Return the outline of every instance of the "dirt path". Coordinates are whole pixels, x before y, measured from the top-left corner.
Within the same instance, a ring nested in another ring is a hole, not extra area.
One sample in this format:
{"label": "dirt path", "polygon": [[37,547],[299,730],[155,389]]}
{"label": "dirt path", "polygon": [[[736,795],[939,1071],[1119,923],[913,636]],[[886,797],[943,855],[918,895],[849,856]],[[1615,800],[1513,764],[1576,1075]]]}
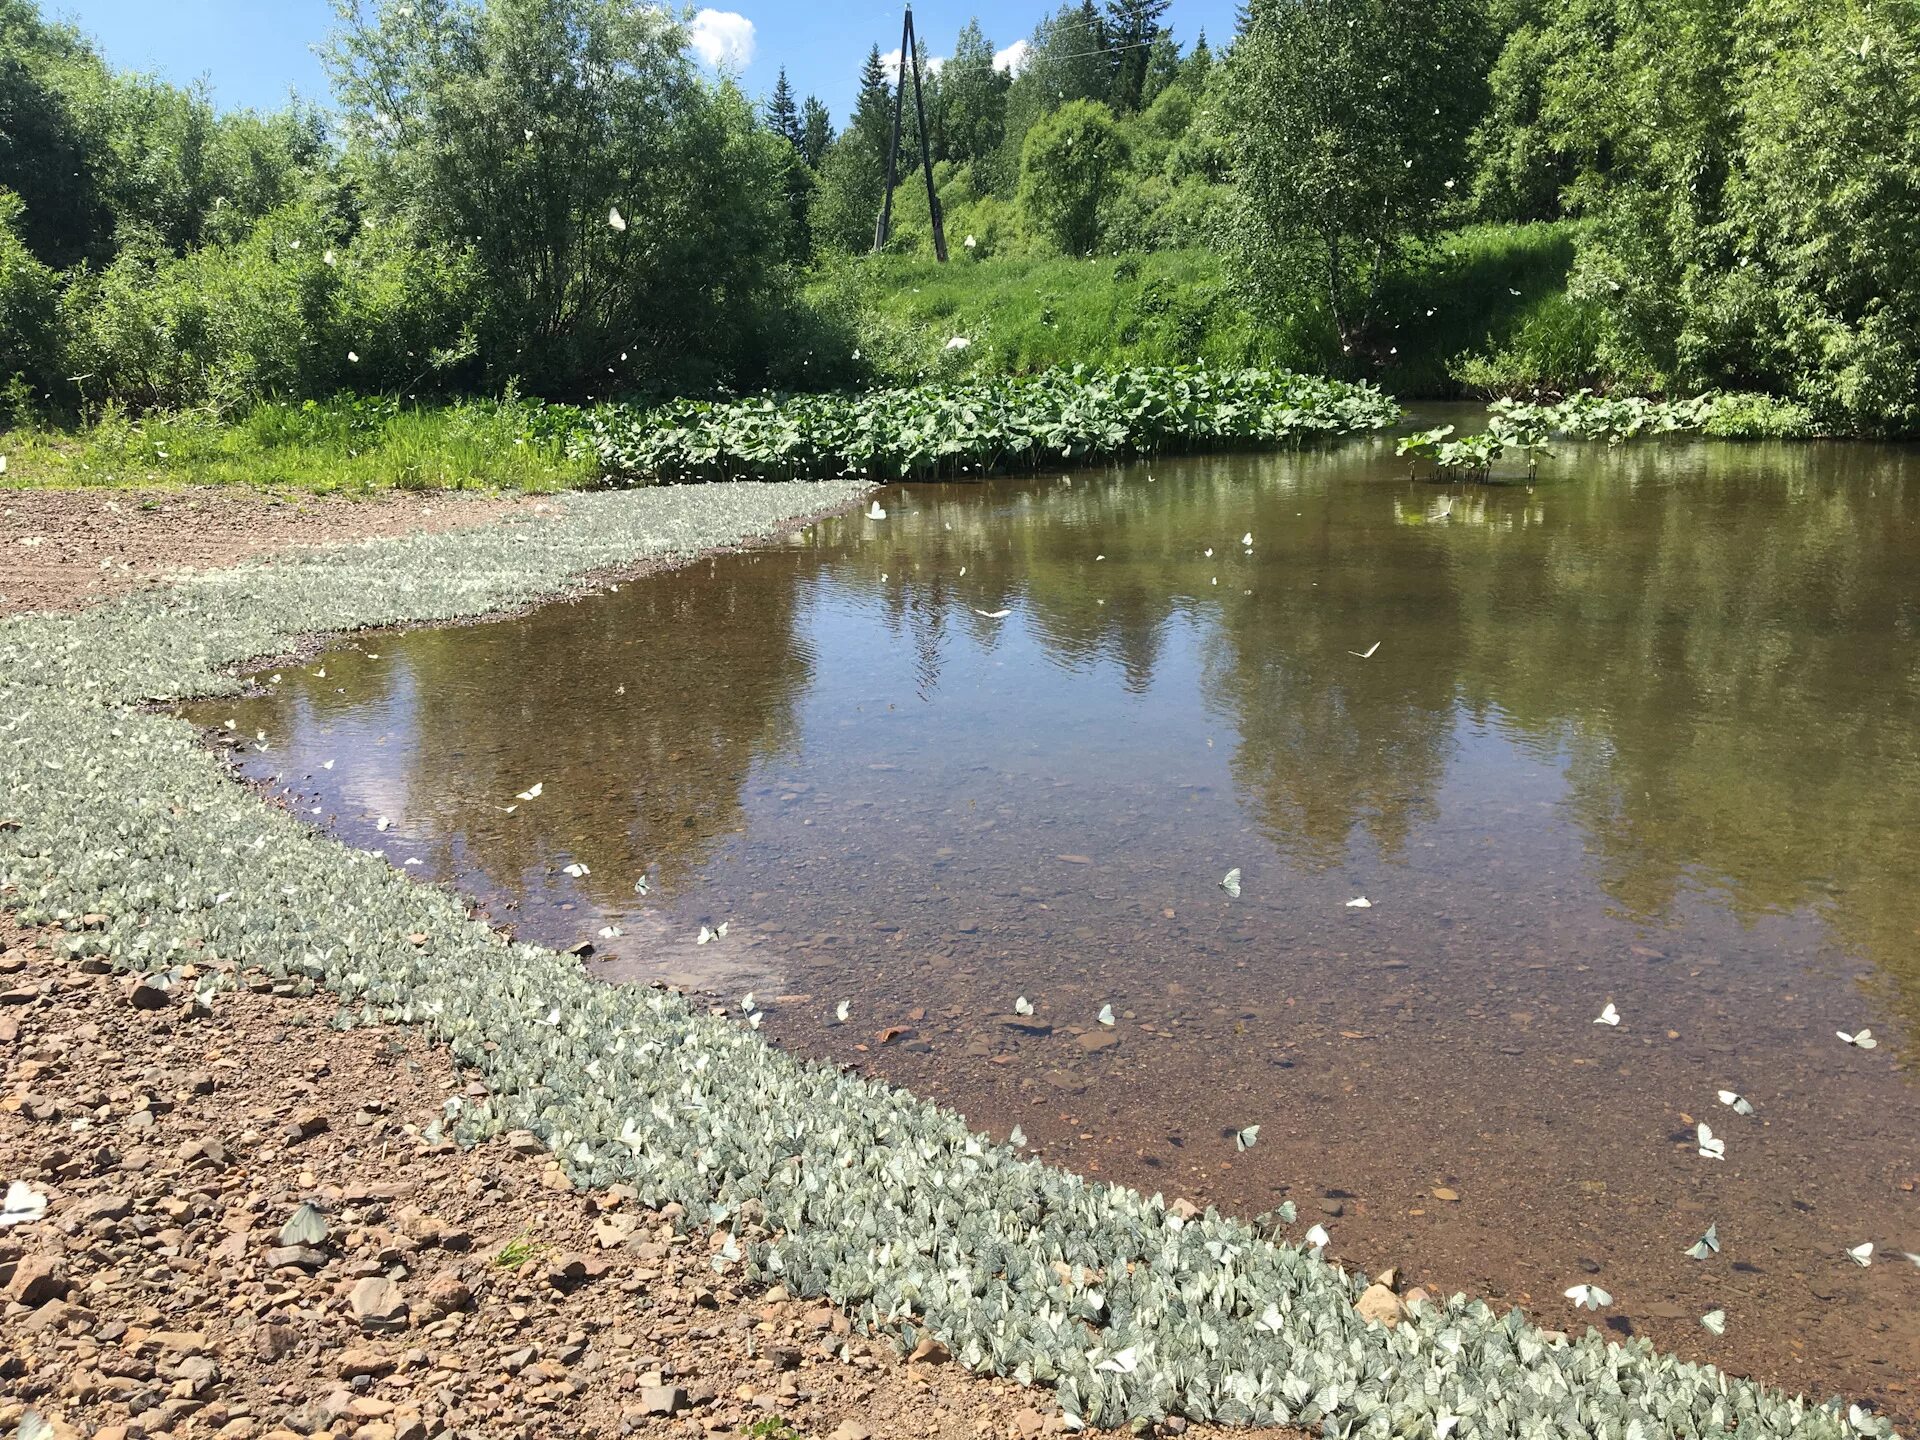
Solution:
{"label": "dirt path", "polygon": [[483,523],[518,507],[550,506],[545,498],[450,494],[385,494],[370,499],[279,495],[226,488],[201,487],[147,492],[122,490],[72,491],[0,490],[0,617],[21,611],[74,608],[157,584],[172,569],[218,567],[298,545],[356,540],[421,531],[443,531]]}

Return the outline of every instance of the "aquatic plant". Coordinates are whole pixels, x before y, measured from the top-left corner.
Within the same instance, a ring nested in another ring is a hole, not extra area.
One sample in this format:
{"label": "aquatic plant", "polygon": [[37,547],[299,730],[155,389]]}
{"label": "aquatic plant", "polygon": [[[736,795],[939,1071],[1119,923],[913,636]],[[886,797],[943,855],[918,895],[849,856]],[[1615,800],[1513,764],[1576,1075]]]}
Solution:
{"label": "aquatic plant", "polygon": [[1537,429],[1542,435],[1559,434],[1617,445],[1628,439],[1697,432],[1727,438],[1806,438],[1820,433],[1811,412],[1799,405],[1770,396],[1737,392],[1711,392],[1690,398],[1659,400],[1636,396],[1602,396],[1585,389],[1555,402],[1532,402],[1498,398],[1488,406],[1493,425]]}
{"label": "aquatic plant", "polygon": [[644,481],[820,478],[955,479],[1106,457],[1226,448],[1264,448],[1382,427],[1399,416],[1398,404],[1371,386],[1266,369],[1233,370],[1175,367],[1099,371],[1077,367],[1030,376],[850,393],[755,398],[725,402],[683,401],[652,409],[606,407],[591,418],[602,464],[613,477]]}
{"label": "aquatic plant", "polygon": [[[491,931],[451,889],[414,883],[379,854],[348,849],[230,783],[189,725],[138,703],[235,689],[231,667],[322,631],[486,613],[577,588],[582,573],[642,555],[683,554],[773,530],[818,506],[855,503],[857,485],[707,486],[568,498],[554,520],[360,544],[194,577],[77,615],[20,617],[0,624],[0,902],[55,933],[66,952],[172,978],[218,1020],[223,992],[256,970],[287,994],[323,988],[340,1000],[339,1024],[417,1024],[488,1081],[485,1099],[449,1101],[446,1132],[465,1145],[510,1127],[533,1130],[581,1185],[631,1184],[647,1204],[681,1203],[688,1223],[725,1231],[715,1270],[833,1300],[865,1328],[908,1348],[933,1333],[966,1365],[1050,1386],[1075,1424],[1120,1426],[1165,1415],[1310,1426],[1334,1437],[1786,1437],[1883,1440],[1891,1425],[1836,1401],[1819,1406],[1593,1330],[1569,1339],[1462,1295],[1421,1307],[1392,1331],[1366,1323],[1353,1309],[1363,1279],[1238,1220],[1061,1172],[969,1131],[962,1117],[894,1089],[780,1052],[737,1021],[696,1011],[674,993],[594,983],[569,958]],[[1286,1207],[1259,1223],[1277,1236],[1295,1219]]]}

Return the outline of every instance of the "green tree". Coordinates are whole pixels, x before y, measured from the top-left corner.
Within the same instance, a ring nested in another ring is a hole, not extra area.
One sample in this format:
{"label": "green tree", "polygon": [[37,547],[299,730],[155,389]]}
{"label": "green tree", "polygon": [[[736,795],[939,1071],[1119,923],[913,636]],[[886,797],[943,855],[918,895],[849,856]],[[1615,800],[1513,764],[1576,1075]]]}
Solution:
{"label": "green tree", "polygon": [[1235,216],[1227,239],[1251,299],[1267,312],[1284,312],[1316,294],[1344,348],[1365,342],[1382,278],[1397,255],[1438,227],[1443,205],[1464,170],[1464,140],[1482,110],[1486,44],[1483,12],[1477,0],[1260,0],[1250,8],[1248,29],[1229,55],[1223,128],[1235,138]]}
{"label": "green tree", "polygon": [[775,87],[764,104],[763,113],[769,129],[797,149],[801,146],[803,136],[798,108],[784,66],[778,72]]}
{"label": "green tree", "polygon": [[945,108],[946,155],[957,163],[974,164],[991,156],[999,148],[1005,133],[1008,78],[993,66],[994,48],[975,19],[964,26],[940,75]]}
{"label": "green tree", "polygon": [[1153,68],[1154,52],[1164,41],[1171,43],[1160,23],[1172,0],[1106,0],[1105,37],[1112,53],[1112,98],[1115,109],[1123,114],[1139,110],[1154,97],[1149,91],[1149,75]]}
{"label": "green tree", "polygon": [[1019,207],[1031,226],[1066,254],[1079,255],[1090,253],[1099,244],[1101,211],[1125,165],[1128,151],[1126,142],[1109,109],[1097,101],[1081,99],[1063,106],[1028,130],[1022,150]]}
{"label": "green tree", "polygon": [[816,97],[809,94],[802,108],[800,149],[810,170],[818,170],[826,153],[834,138],[834,130],[827,107]]}
{"label": "green tree", "polygon": [[28,403],[39,410],[49,409],[65,392],[65,339],[58,280],[52,269],[36,256],[20,235],[25,204],[11,191],[0,189],[0,425],[22,423],[32,415],[10,413],[21,407],[12,398],[24,387]]}
{"label": "green tree", "polygon": [[487,294],[480,353],[493,377],[519,375],[543,392],[575,392],[616,379],[635,384],[726,373],[758,328],[760,308],[772,297],[787,218],[780,179],[785,142],[766,134],[732,84],[704,82],[687,53],[685,34],[663,9],[610,0],[422,0],[402,6],[338,0],[343,28],[329,56],[349,137],[364,156],[374,202],[434,245],[472,252]]}

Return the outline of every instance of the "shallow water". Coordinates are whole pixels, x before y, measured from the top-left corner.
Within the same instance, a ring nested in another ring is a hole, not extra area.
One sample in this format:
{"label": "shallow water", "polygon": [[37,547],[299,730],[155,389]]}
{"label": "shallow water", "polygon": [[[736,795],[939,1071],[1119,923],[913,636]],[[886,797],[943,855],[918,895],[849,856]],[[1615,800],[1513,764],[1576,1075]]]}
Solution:
{"label": "shallow water", "polygon": [[[195,719],[268,736],[240,762],[318,824],[474,895],[525,939],[594,945],[605,976],[755,994],[778,1041],[906,1084],[1069,1167],[1256,1215],[1291,1197],[1350,1263],[1524,1304],[1542,1322],[1578,1328],[1562,1290],[1592,1280],[1616,1297],[1597,1322],[1795,1389],[1872,1396],[1909,1423],[1919,1414],[1920,1250],[1920,1105],[1911,1068],[1920,1022],[1920,451],[1856,446],[1657,445],[1564,453],[1534,486],[1451,489],[1414,481],[1381,441],[1328,452],[1157,463],[1036,479],[882,491],[889,518],[827,520],[773,544],[490,625],[367,637],[281,675],[262,698],[196,707]],[[1683,1252],[1715,1220],[1724,1250],[1704,1263]],[[1724,1162],[1696,1153],[1697,1120],[1727,1141]],[[1864,1052],[1835,1038],[1865,1025],[1882,1043]],[[1871,1238],[1882,1253],[1862,1269],[1843,1250]],[[1752,1099],[1752,1118],[1717,1102],[1722,1087]],[[1724,1338],[1698,1319],[1723,1307]]]}

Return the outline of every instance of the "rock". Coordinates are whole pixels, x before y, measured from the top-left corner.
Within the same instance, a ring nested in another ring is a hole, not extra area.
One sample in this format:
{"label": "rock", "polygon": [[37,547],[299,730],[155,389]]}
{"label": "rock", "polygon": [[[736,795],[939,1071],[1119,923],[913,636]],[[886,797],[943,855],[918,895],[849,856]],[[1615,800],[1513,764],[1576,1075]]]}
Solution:
{"label": "rock", "polygon": [[1369,1286],[1355,1305],[1356,1312],[1366,1321],[1382,1325],[1389,1329],[1396,1327],[1408,1314],[1407,1307],[1393,1291],[1383,1284],[1376,1283]]}
{"label": "rock", "polygon": [[932,1336],[923,1336],[908,1358],[908,1363],[942,1364],[949,1362],[952,1358],[951,1352],[945,1343]]}
{"label": "rock", "polygon": [[1315,1203],[1320,1212],[1330,1217],[1338,1217],[1344,1214],[1344,1203],[1339,1199],[1330,1196],[1317,1199]]}
{"label": "rock", "polygon": [[327,1131],[331,1127],[327,1115],[315,1110],[309,1110],[300,1113],[281,1130],[282,1141],[290,1146]]}
{"label": "rock", "polygon": [[117,1222],[128,1218],[132,1212],[132,1202],[128,1197],[114,1194],[105,1194],[81,1200],[68,1210],[68,1217],[80,1226],[85,1227],[104,1222]]}
{"label": "rock", "polygon": [[1403,1302],[1410,1311],[1416,1306],[1424,1304],[1432,1305],[1436,1303],[1431,1295],[1423,1287],[1414,1287],[1406,1292],[1403,1298]]}
{"label": "rock", "polygon": [[617,1214],[601,1217],[594,1222],[593,1231],[597,1243],[603,1248],[614,1248],[626,1242],[638,1228],[638,1218],[630,1214]]}
{"label": "rock", "polygon": [[1185,1221],[1189,1221],[1197,1217],[1201,1212],[1199,1208],[1190,1201],[1182,1197],[1178,1197],[1166,1207],[1170,1213]]}
{"label": "rock", "polygon": [[546,1145],[529,1131],[520,1130],[509,1132],[503,1137],[504,1142],[513,1153],[524,1156],[539,1156],[547,1153]]}
{"label": "rock", "polygon": [[864,1423],[849,1419],[841,1423],[832,1434],[831,1440],[873,1440],[874,1431]]}
{"label": "rock", "polygon": [[30,1255],[18,1263],[6,1292],[7,1296],[21,1305],[37,1308],[51,1301],[64,1299],[70,1287],[65,1264],[59,1257],[46,1255]]}
{"label": "rock", "polygon": [[201,1139],[187,1142],[176,1154],[189,1170],[202,1169],[224,1169],[230,1161],[225,1147],[217,1138],[205,1137]]}
{"label": "rock", "polygon": [[254,1332],[254,1344],[256,1355],[268,1362],[277,1361],[294,1349],[297,1334],[292,1326],[284,1323],[269,1323],[258,1326]]}
{"label": "rock", "polygon": [[1089,1031],[1077,1037],[1075,1043],[1086,1053],[1098,1053],[1119,1045],[1119,1037],[1108,1030]]}
{"label": "rock", "polygon": [[688,1406],[687,1392],[679,1386],[656,1385],[644,1387],[641,1392],[639,1410],[646,1415],[674,1415]]}
{"label": "rock", "polygon": [[394,1372],[397,1362],[394,1357],[363,1348],[350,1348],[341,1353],[336,1364],[336,1373],[340,1378],[349,1380],[361,1375],[384,1377]]}
{"label": "rock", "polygon": [[1046,1431],[1046,1416],[1038,1410],[1029,1407],[1017,1411],[1013,1417],[1014,1428],[1022,1440],[1035,1440]]}
{"label": "rock", "polygon": [[455,1272],[445,1272],[435,1277],[427,1287],[425,1298],[426,1310],[430,1316],[437,1319],[452,1313],[465,1311],[472,1307],[473,1299],[471,1289]]}
{"label": "rock", "polygon": [[149,977],[137,977],[125,992],[129,1004],[137,1010],[154,1011],[166,1008],[170,1005],[172,996],[169,991]]}
{"label": "rock", "polygon": [[1460,1200],[1460,1195],[1456,1190],[1445,1186],[1436,1186],[1430,1191],[1433,1197],[1444,1202],[1455,1203]]}
{"label": "rock", "polygon": [[309,1271],[316,1271],[329,1263],[330,1257],[324,1253],[304,1246],[283,1246],[270,1249],[265,1253],[265,1263],[272,1269],[294,1268]]}
{"label": "rock", "polygon": [[405,1406],[395,1410],[391,1418],[394,1429],[394,1440],[426,1440],[428,1432],[425,1422],[419,1411]]}
{"label": "rock", "polygon": [[547,1267],[545,1276],[546,1282],[551,1288],[564,1292],[570,1291],[590,1277],[589,1263],[585,1257],[576,1253],[567,1253],[554,1258]]}
{"label": "rock", "polygon": [[356,1282],[348,1296],[349,1307],[356,1320],[365,1330],[387,1330],[404,1328],[408,1318],[408,1302],[397,1284],[383,1277],[368,1277]]}

